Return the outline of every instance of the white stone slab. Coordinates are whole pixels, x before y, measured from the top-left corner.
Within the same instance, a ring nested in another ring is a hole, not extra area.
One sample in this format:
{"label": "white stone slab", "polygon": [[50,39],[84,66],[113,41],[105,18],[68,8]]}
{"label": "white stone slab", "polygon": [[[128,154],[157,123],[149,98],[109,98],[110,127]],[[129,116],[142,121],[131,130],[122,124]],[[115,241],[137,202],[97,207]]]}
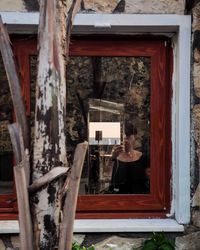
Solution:
{"label": "white stone slab", "polygon": [[0,234],[18,233],[19,233],[19,225],[17,220],[7,220],[5,221],[0,221]]}
{"label": "white stone slab", "polygon": [[[184,231],[183,225],[178,224],[175,220],[171,219],[109,219],[95,220],[89,219],[85,220],[84,219],[80,220],[75,220],[75,224],[74,231],[75,233],[79,233],[96,232],[96,233],[103,232],[157,232],[161,231],[168,232],[180,232]],[[18,221],[0,221],[0,234],[2,233],[6,234],[13,233],[19,233],[19,226]]]}

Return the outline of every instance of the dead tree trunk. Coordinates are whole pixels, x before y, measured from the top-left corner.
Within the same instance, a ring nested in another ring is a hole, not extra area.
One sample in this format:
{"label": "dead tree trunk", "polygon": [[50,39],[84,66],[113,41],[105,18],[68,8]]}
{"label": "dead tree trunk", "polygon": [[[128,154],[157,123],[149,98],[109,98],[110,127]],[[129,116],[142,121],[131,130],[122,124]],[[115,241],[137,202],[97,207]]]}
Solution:
{"label": "dead tree trunk", "polygon": [[[49,172],[52,168],[59,167],[67,168],[67,164],[65,140],[66,89],[65,72],[65,59],[66,47],[64,44],[66,32],[66,5],[65,1],[59,0],[44,0],[40,2],[39,42],[39,59],[37,80],[36,87],[36,103],[35,126],[34,156],[33,159],[33,182]],[[54,249],[58,242],[59,232],[59,226],[61,206],[60,191],[63,184],[62,178],[48,184],[41,190],[37,192],[33,198],[33,210],[34,232],[36,249],[45,250],[49,250]]]}
{"label": "dead tree trunk", "polygon": [[[45,175],[54,168],[59,167],[67,168],[67,162],[65,141],[66,89],[65,71],[66,69],[66,57],[68,49],[69,40],[72,21],[80,1],[74,1],[72,5],[72,9],[69,15],[67,27],[66,25],[66,1],[60,0],[42,0],[40,3],[39,41],[39,60],[36,90],[36,103],[35,126],[34,157],[33,155],[33,183]],[[32,201],[33,207],[34,232],[36,249],[45,250],[57,249],[58,244],[60,216],[62,203],[61,191],[63,184],[63,179],[59,178],[45,185],[42,190],[38,191],[33,197]]]}

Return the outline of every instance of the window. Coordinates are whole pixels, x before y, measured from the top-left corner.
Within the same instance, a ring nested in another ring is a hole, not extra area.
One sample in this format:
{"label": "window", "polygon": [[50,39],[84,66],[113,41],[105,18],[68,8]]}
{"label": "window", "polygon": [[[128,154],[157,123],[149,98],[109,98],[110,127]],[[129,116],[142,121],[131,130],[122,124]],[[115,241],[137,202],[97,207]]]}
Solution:
{"label": "window", "polygon": [[[83,97],[100,97],[96,101],[96,110],[94,110],[94,100],[88,102],[93,108],[88,117],[94,122],[120,122],[121,120],[136,123],[141,136],[138,140],[138,147],[150,157],[150,172],[151,172],[149,188],[148,192],[132,193],[126,190],[123,194],[102,192],[106,186],[104,175],[109,173],[101,169],[112,166],[108,165],[102,166],[102,162],[108,161],[110,151],[108,144],[101,146],[97,149],[98,162],[96,168],[96,177],[91,165],[88,168],[88,179],[87,194],[79,196],[77,211],[78,218],[121,218],[158,216],[163,217],[169,210],[170,188],[171,145],[170,136],[171,113],[170,109],[171,105],[171,87],[170,78],[171,52],[165,40],[150,40],[124,39],[115,40],[86,40],[72,41],[71,50],[72,62],[69,66],[69,77],[73,85],[68,84],[69,89],[77,88],[81,92],[83,88],[88,88],[87,80],[93,81],[93,86],[89,91],[94,91],[94,94],[89,94]],[[124,112],[112,118],[110,114],[105,115],[105,102],[110,102],[109,105],[115,105],[116,103],[124,105],[129,112]],[[93,76],[86,76],[83,69],[78,68],[79,75],[73,79],[73,70],[70,71],[71,67],[75,69],[83,64],[85,65],[85,72],[93,72]],[[97,66],[101,60],[102,75],[101,80],[94,77],[94,66],[91,65],[97,60],[96,67],[99,67],[97,73],[100,74],[100,66]],[[136,109],[138,104],[134,103],[137,94],[142,98],[141,110]],[[89,155],[89,160],[91,163],[91,156],[95,151],[94,147],[90,144]],[[105,88],[103,95],[100,86]],[[146,71],[146,74],[141,75],[141,71]],[[137,69],[137,65],[140,65],[140,69]],[[133,93],[130,97],[130,89]],[[105,157],[105,145],[107,149]],[[107,81],[104,87],[102,84]],[[146,95],[141,93],[146,91]],[[102,128],[98,128],[102,133]],[[140,91],[141,95],[137,93]]]}
{"label": "window", "polygon": [[[67,136],[69,162],[75,144],[80,139],[88,138],[87,130],[89,126],[95,126],[95,123],[115,123],[118,135],[113,142],[108,143],[109,137],[104,145],[90,145],[88,156],[84,168],[77,210],[77,218],[119,218],[164,217],[169,210],[170,190],[171,142],[171,102],[171,50],[164,39],[157,40],[125,39],[120,38],[116,40],[108,39],[74,39],[71,44],[70,51],[70,61],[68,69],[68,102],[67,106],[68,114],[67,121],[68,127]],[[123,140],[124,125],[126,121],[137,123],[138,135],[138,149],[142,150],[149,158],[150,173],[148,192],[142,193],[109,193],[105,192],[109,186],[112,176],[113,167],[110,155],[112,148]],[[19,39],[13,42],[20,71],[20,75],[22,82],[22,89],[30,122],[31,130],[34,126],[34,89],[35,85],[37,56],[36,55],[36,41]],[[91,161],[90,155],[97,146],[97,152],[103,153],[99,158],[100,162],[96,172],[96,184],[95,181],[95,172],[91,170],[91,165],[87,164]],[[134,103],[134,98],[142,98],[139,103]],[[87,89],[86,94],[82,95],[83,89]],[[124,106],[129,112],[124,113]],[[2,193],[0,200],[4,201]],[[130,89],[133,94],[130,96]],[[77,101],[74,107],[74,100]],[[77,130],[82,132],[77,134]],[[102,127],[98,130],[103,131]]]}

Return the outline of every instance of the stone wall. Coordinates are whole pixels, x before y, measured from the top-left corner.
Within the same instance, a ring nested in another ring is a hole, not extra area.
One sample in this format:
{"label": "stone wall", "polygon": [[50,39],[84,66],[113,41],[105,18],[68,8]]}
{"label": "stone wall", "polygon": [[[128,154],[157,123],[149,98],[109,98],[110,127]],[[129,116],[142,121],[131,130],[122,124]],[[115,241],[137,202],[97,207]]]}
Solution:
{"label": "stone wall", "polygon": [[[82,5],[82,10],[88,12],[92,11],[93,12],[110,13],[115,12],[115,13],[119,12],[132,13],[151,13],[155,14],[159,13],[166,14],[184,14],[184,10],[185,0],[158,0],[160,1],[154,0],[114,0],[83,0]],[[38,11],[38,0],[0,0],[0,11]],[[68,4],[69,6],[72,0],[68,0]]]}
{"label": "stone wall", "polygon": [[200,178],[200,2],[192,9],[193,23],[192,25],[193,41],[192,70],[191,68],[192,76],[192,96],[191,100],[192,100],[191,106],[192,110],[192,123],[191,125],[192,129],[191,133],[192,137],[192,143],[194,140],[194,151],[191,152],[194,154],[191,154],[195,161],[192,161],[191,168],[191,179],[192,187],[191,185],[192,199],[192,222],[195,226],[200,227],[200,182],[199,184]]}

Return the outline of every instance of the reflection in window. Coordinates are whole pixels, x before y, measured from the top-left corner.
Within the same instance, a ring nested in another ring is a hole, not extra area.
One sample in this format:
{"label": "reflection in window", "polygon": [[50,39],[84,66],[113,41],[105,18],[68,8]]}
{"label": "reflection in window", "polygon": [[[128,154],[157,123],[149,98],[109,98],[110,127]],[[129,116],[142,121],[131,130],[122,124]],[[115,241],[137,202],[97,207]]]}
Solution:
{"label": "reflection in window", "polygon": [[8,125],[12,120],[12,102],[8,83],[5,71],[3,64],[2,58],[0,55],[0,80],[1,84],[0,95],[0,194],[3,194],[12,193],[13,181],[13,160],[12,147],[8,130]]}
{"label": "reflection in window", "polygon": [[[148,175],[150,166],[149,162],[150,148],[150,58],[146,57],[71,57],[67,69],[67,115],[66,120],[67,154],[69,164],[72,164],[74,151],[77,143],[86,140],[90,142],[88,154],[85,160],[80,186],[79,194],[89,194],[142,193],[140,194],[149,193],[149,179]],[[125,151],[125,140],[130,139],[126,137],[125,124],[130,124],[135,125],[130,140],[134,135],[134,149],[138,152],[134,159],[138,159],[132,164],[130,158],[124,158],[125,154],[118,157],[118,162],[113,157],[113,151],[116,147],[121,145],[124,153]],[[33,137],[35,98],[35,89],[37,56],[30,56],[31,102],[31,115],[30,120],[32,135]],[[113,138],[105,133],[105,126],[110,130],[117,131]],[[133,184],[138,182],[143,183],[142,187]],[[120,131],[120,135],[116,134]],[[90,137],[91,133],[95,133]]]}
{"label": "reflection in window", "polygon": [[[67,132],[69,161],[71,161],[74,147],[78,141],[89,140],[90,144],[87,157],[83,171],[80,188],[80,194],[108,194],[112,193],[125,194],[140,194],[149,193],[149,174],[150,135],[150,58],[144,57],[71,57],[67,75],[68,82],[67,87],[68,91],[67,106]],[[126,124],[134,125],[131,134],[127,135],[125,129]],[[114,154],[117,146],[120,147],[121,153],[116,156],[112,155]],[[112,136],[112,132],[120,130],[120,136]],[[128,142],[134,144],[128,148],[127,144]],[[109,136],[107,132],[112,131]]]}

